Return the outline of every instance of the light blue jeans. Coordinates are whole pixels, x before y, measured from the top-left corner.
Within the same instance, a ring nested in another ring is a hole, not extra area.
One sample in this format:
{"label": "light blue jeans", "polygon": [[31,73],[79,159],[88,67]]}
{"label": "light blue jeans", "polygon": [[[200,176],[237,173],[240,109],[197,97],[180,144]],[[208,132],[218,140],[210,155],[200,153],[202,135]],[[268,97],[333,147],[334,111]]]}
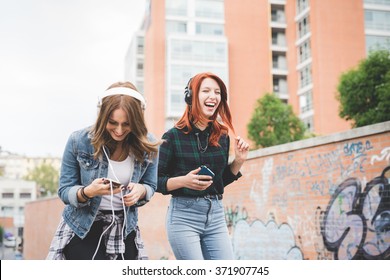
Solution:
{"label": "light blue jeans", "polygon": [[215,198],[195,197],[196,198],[186,197],[172,197],[170,203],[167,214],[166,225],[169,243],[177,260],[226,260],[233,259],[233,253],[231,241],[228,232],[224,213],[224,209],[222,201]]}

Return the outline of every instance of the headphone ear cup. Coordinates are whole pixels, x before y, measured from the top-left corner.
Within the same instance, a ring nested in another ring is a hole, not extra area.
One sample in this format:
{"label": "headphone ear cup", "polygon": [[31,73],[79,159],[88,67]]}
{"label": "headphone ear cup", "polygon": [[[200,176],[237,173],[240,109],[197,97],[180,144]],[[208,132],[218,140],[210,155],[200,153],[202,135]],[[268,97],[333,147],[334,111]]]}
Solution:
{"label": "headphone ear cup", "polygon": [[190,86],[186,86],[184,94],[185,94],[185,102],[189,105],[193,104],[192,103],[192,90],[188,87]]}

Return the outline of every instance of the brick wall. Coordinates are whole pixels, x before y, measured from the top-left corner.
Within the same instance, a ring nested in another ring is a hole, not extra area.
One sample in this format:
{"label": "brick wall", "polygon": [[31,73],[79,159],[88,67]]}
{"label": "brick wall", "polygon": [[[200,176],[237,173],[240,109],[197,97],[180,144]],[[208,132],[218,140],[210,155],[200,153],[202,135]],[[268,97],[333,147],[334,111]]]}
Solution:
{"label": "brick wall", "polygon": [[[224,196],[226,219],[231,236],[235,254],[237,259],[354,259],[371,258],[382,259],[390,257],[390,186],[378,180],[373,184],[367,184],[380,174],[384,168],[390,165],[390,121],[328,136],[314,138],[251,152],[248,160],[242,168],[243,178],[228,186]],[[26,206],[25,235],[25,258],[30,259],[42,259],[46,256],[49,244],[58,222],[62,206],[58,199],[33,202]],[[150,203],[140,209],[140,226],[150,259],[175,259],[166,238],[165,218],[169,197],[157,193]]]}

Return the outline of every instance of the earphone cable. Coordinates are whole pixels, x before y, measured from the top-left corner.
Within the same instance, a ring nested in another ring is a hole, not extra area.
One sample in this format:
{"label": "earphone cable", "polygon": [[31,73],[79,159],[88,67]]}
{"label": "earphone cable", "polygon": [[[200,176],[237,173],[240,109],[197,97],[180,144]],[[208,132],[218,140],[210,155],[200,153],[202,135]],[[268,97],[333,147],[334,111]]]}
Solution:
{"label": "earphone cable", "polygon": [[[112,213],[112,220],[109,226],[104,230],[100,236],[95,252],[92,258],[93,261],[94,259],[100,246],[102,238],[107,231],[112,227],[115,221],[115,213],[113,205],[113,196],[114,198],[112,181],[110,179],[110,202]],[[124,213],[124,220],[121,233],[121,239],[124,243],[124,230],[126,226],[127,228],[126,211],[124,203],[122,190],[120,193],[121,195],[122,206]],[[109,158],[104,146],[103,147],[103,151],[107,159],[108,163],[109,166],[116,181],[119,181],[116,175]],[[124,257],[123,252],[121,253],[122,259],[124,259]]]}

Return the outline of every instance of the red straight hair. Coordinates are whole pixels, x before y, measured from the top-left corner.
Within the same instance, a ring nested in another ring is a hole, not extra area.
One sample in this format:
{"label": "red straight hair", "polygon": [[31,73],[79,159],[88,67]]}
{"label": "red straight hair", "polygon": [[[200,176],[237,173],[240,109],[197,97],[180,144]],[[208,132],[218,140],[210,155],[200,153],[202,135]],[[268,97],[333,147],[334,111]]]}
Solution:
{"label": "red straight hair", "polygon": [[[234,128],[232,123],[232,119],[229,107],[227,101],[227,91],[226,86],[222,80],[216,75],[209,72],[199,73],[192,78],[188,87],[192,92],[192,105],[187,105],[185,111],[182,116],[176,124],[175,127],[181,130],[185,130],[186,134],[192,131],[193,127],[191,126],[197,123],[211,123],[211,133],[209,139],[209,144],[212,146],[219,146],[218,142],[222,134],[228,134],[230,129],[234,134]],[[204,79],[210,78],[216,81],[220,88],[221,94],[221,101],[213,116],[209,119],[202,115],[199,100],[199,93],[200,87]]]}

